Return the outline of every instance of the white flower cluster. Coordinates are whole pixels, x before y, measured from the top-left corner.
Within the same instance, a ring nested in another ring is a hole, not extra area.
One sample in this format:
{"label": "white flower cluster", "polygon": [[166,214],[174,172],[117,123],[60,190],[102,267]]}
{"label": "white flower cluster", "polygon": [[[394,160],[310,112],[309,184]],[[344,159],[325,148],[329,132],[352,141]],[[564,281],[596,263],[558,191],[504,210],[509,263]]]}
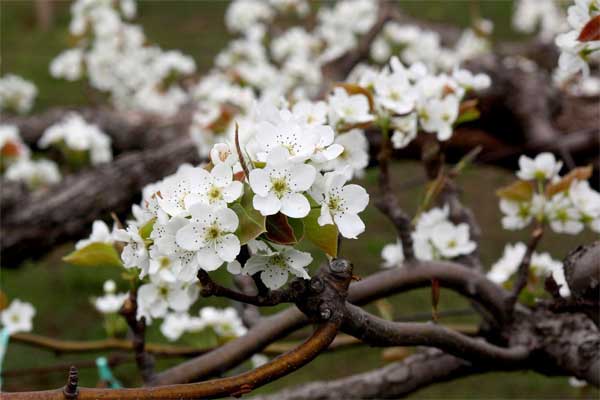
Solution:
{"label": "white flower cluster", "polygon": [[512,21],[513,26],[517,31],[530,34],[537,30],[540,38],[545,41],[551,41],[556,34],[566,31],[566,26],[565,15],[558,1],[550,0],[518,0],[515,5]]}
{"label": "white flower cluster", "polygon": [[5,110],[11,111],[23,114],[29,112],[32,108],[38,92],[36,86],[32,83],[16,75],[11,74],[7,74],[0,79],[0,111]]}
{"label": "white flower cluster", "polygon": [[[518,269],[526,252],[527,246],[523,243],[519,242],[513,245],[509,244],[506,245],[502,256],[492,267],[486,276],[494,282],[500,284],[506,283]],[[559,292],[562,297],[567,297],[571,294],[565,278],[563,266],[561,262],[554,259],[547,253],[538,253],[534,252],[531,257],[530,270],[535,277],[543,279],[551,275],[559,287]],[[543,287],[543,280],[540,285]]]}
{"label": "white flower cluster", "polygon": [[245,334],[247,330],[235,309],[231,307],[222,309],[206,306],[201,309],[197,317],[184,313],[173,313],[167,314],[160,328],[163,335],[172,342],[178,339],[185,333],[188,332],[194,333],[207,329],[212,329],[215,334],[222,338],[227,339],[236,338]]}
{"label": "white flower cluster", "polygon": [[113,314],[118,312],[121,308],[126,299],[128,298],[129,294],[125,292],[121,293],[116,293],[116,283],[112,280],[108,280],[104,282],[103,288],[104,292],[104,296],[93,298],[92,302],[97,311],[103,314]]}
{"label": "white flower cluster", "polygon": [[533,159],[522,155],[519,160],[520,170],[516,173],[520,180],[521,190],[518,197],[500,195],[500,208],[504,215],[501,223],[505,229],[515,230],[524,228],[534,220],[541,222],[548,222],[552,230],[557,233],[576,234],[581,232],[586,225],[595,232],[600,232],[600,193],[591,188],[587,180],[582,180],[575,175],[566,175],[562,177],[558,174],[563,164],[550,153],[542,153]]}
{"label": "white flower cluster", "polygon": [[574,5],[569,7],[567,19],[570,30],[557,36],[555,41],[561,52],[559,60],[558,70],[555,73],[555,80],[559,83],[563,83],[570,80],[581,72],[584,78],[589,77],[590,71],[589,63],[600,64],[600,40],[580,41],[579,39],[583,29],[590,21],[600,15],[600,0],[576,0]]}
{"label": "white flower cluster", "polygon": [[111,139],[95,125],[87,123],[78,113],[71,113],[64,117],[63,120],[47,128],[44,132],[38,143],[40,148],[47,148],[52,145],[60,147],[65,145],[68,150],[76,152],[86,153],[89,158],[92,165],[108,162],[112,160]]}
{"label": "white flower cluster", "polygon": [[32,321],[36,312],[34,307],[30,303],[24,302],[18,299],[14,299],[7,308],[0,311],[0,319],[3,329],[7,330],[9,334],[12,334],[20,332],[28,332],[32,330],[33,325]]}
{"label": "white flower cluster", "polygon": [[394,21],[387,22],[380,33],[372,43],[370,51],[371,58],[378,63],[384,63],[393,55],[397,55],[402,61],[408,64],[423,63],[432,71],[451,71],[459,66],[464,62],[487,53],[490,51],[489,35],[491,34],[492,26],[490,21],[483,20],[478,23],[477,29],[465,29],[452,49],[442,46],[442,38],[439,33],[414,25],[404,24]]}
{"label": "white flower cluster", "polygon": [[[435,260],[452,259],[462,255],[467,255],[473,252],[476,248],[476,243],[470,239],[469,227],[466,223],[454,224],[449,219],[449,209],[447,205],[442,208],[434,208],[421,214],[418,219],[413,234],[412,232],[413,246],[416,258],[420,260]],[[400,266],[404,258],[401,242],[397,242],[384,246],[381,255],[384,261],[383,267],[389,268]]]}
{"label": "white flower cluster", "polygon": [[52,161],[44,159],[31,159],[31,152],[27,145],[22,141],[17,127],[12,125],[0,125],[0,171],[4,172],[4,177],[10,181],[24,182],[31,189],[42,187],[59,182],[61,178],[57,165]]}
{"label": "white flower cluster", "polygon": [[109,92],[114,105],[121,109],[143,111],[166,116],[175,114],[188,99],[187,93],[176,83],[179,78],[187,76],[195,72],[196,68],[194,60],[176,50],[164,51],[160,47],[148,45],[141,26],[126,23],[122,18],[131,19],[136,15],[136,4],[134,0],[109,1],[105,0],[77,0],[71,7],[72,19],[70,27],[71,33],[79,38],[77,47],[64,51],[53,60],[50,66],[52,76],[73,81],[87,75],[91,86],[101,91]]}
{"label": "white flower cluster", "polygon": [[288,106],[284,98],[296,103],[318,95],[322,85],[322,65],[346,51],[356,44],[357,36],[366,32],[373,24],[378,11],[378,3],[372,0],[346,0],[337,2],[334,6],[324,5],[319,7],[316,26],[310,31],[300,25],[292,26],[275,36],[271,36],[266,25],[280,13],[292,12],[305,18],[311,8],[305,0],[273,0],[269,1],[247,0],[237,0],[231,3],[226,16],[226,24],[232,32],[241,34],[216,56],[215,68],[192,89],[192,97],[198,104],[191,131],[192,136],[198,145],[201,155],[206,156],[213,144],[233,136],[236,122],[247,133],[247,125],[254,125],[254,104],[263,102],[276,103],[281,106]]}
{"label": "white flower cluster", "polygon": [[458,119],[461,101],[469,90],[481,90],[490,86],[490,78],[484,74],[473,74],[467,70],[455,69],[450,76],[446,73],[431,74],[423,63],[416,63],[407,68],[396,57],[392,57],[390,64],[380,71],[363,65],[351,74],[350,81],[355,82],[371,96],[370,102],[364,94],[347,95],[342,89],[336,89],[333,97],[329,102],[331,108],[330,113],[334,116],[333,121],[339,129],[339,124],[347,125],[375,120],[378,125],[384,125],[393,130],[392,141],[395,148],[406,147],[416,136],[419,128],[426,132],[436,134],[438,140],[448,140],[452,135],[454,125]]}
{"label": "white flower cluster", "polygon": [[[308,118],[312,102],[294,110],[280,109],[264,104],[255,111],[255,124],[249,127],[251,134],[240,132],[244,139],[241,149],[245,164],[252,168],[247,177],[242,169],[239,156],[233,145],[224,143],[216,144],[210,153],[212,163],[203,167],[181,166],[177,173],[145,188],[141,206],[133,206],[134,220],[128,221],[127,229],[117,229],[111,234],[105,224],[96,222],[90,239],[78,243],[77,247],[82,248],[94,242],[109,243],[116,241],[125,243],[121,256],[125,268],[139,268],[139,278],[145,280],[138,292],[138,315],[151,319],[164,317],[170,310],[176,313],[186,312],[198,296],[196,277],[198,270],[212,271],[227,263],[229,273],[259,274],[267,288],[276,289],[286,284],[289,274],[306,279],[310,278],[305,268],[313,261],[311,255],[271,241],[257,234],[249,238],[242,237],[241,230],[248,212],[268,217],[276,215],[302,221],[315,209],[314,222],[321,226],[335,225],[341,236],[355,238],[366,229],[358,214],[366,208],[370,197],[363,187],[347,183],[352,174],[352,165],[337,160],[346,151],[343,146],[334,142],[335,135],[332,128],[324,123],[324,118]],[[236,261],[242,245],[248,243],[252,255],[244,267]]]}
{"label": "white flower cluster", "polygon": [[319,24],[316,30],[317,35],[325,44],[326,50],[322,52],[321,59],[325,62],[334,60],[356,46],[358,42],[358,36],[366,34],[376,21],[378,13],[378,5],[376,1],[370,0],[356,0],[352,1],[340,1],[330,8],[323,7],[319,12],[318,17]]}

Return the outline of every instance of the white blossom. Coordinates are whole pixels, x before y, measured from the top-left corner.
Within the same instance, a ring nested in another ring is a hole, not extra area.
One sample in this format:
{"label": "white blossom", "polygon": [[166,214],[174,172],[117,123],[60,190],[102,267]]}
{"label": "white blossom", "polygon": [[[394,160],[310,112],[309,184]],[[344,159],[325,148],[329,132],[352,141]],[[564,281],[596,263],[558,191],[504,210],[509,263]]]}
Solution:
{"label": "white blossom", "polygon": [[382,266],[385,268],[391,268],[401,266],[404,259],[403,249],[401,243],[398,238],[395,243],[390,243],[385,245],[382,250],[381,255],[383,262]]}
{"label": "white blossom", "polygon": [[78,48],[65,50],[54,59],[53,59],[50,65],[50,74],[56,78],[62,78],[71,81],[76,81],[82,77],[84,65],[83,54],[82,50]]}
{"label": "white blossom", "polygon": [[238,226],[239,220],[235,212],[227,208],[215,208],[201,203],[197,203],[190,207],[191,219],[190,223],[177,231],[176,238],[177,244],[187,251],[197,251],[197,258],[200,268],[209,271],[215,270],[225,262],[232,262],[240,252],[240,241],[234,233]]}
{"label": "white blossom", "polygon": [[523,180],[552,180],[559,172],[562,167],[562,162],[556,160],[553,154],[545,152],[538,155],[533,159],[523,155],[519,159],[519,165],[520,169],[517,173],[518,177]]}
{"label": "white blossom", "polygon": [[275,147],[268,155],[265,168],[251,170],[249,178],[250,185],[255,194],[253,198],[253,206],[264,215],[272,215],[280,212],[292,218],[303,218],[310,212],[310,206],[308,200],[302,193],[310,188],[315,179],[316,171],[311,165],[295,163],[290,163],[288,150],[282,147]]}
{"label": "white blossom", "polygon": [[64,144],[70,149],[76,151],[89,151],[90,161],[94,165],[112,160],[111,139],[95,125],[87,123],[79,114],[71,113],[66,116],[63,120],[51,126],[45,130],[38,143],[41,148],[46,148],[52,145]]}
{"label": "white blossom", "polygon": [[374,120],[374,116],[370,112],[369,103],[367,97],[361,94],[349,95],[344,88],[335,88],[332,95],[328,97],[328,102],[330,109],[330,113],[329,118],[332,125],[343,124],[349,125],[366,123]]}
{"label": "white blossom", "polygon": [[38,93],[36,86],[32,83],[16,75],[10,74],[6,74],[4,77],[0,78],[0,110],[8,110],[23,114],[28,112],[32,109],[35,98]]}
{"label": "white blossom", "polygon": [[260,272],[260,278],[267,287],[273,290],[280,288],[287,282],[289,273],[295,276],[305,279],[310,279],[310,277],[305,269],[312,261],[312,256],[308,253],[299,251],[291,247],[279,246],[276,251],[269,254],[257,254],[252,256],[246,263],[243,270],[243,274],[252,275]]}
{"label": "white blossom", "polygon": [[97,311],[102,314],[106,314],[117,313],[121,308],[123,304],[130,294],[126,293],[115,293],[116,289],[116,283],[112,280],[108,280],[104,282],[103,288],[105,293],[104,296],[93,298],[92,302]]}
{"label": "white blossom", "polygon": [[31,189],[35,189],[57,183],[61,181],[61,175],[56,163],[50,160],[43,159],[33,160],[26,158],[17,161],[9,166],[5,173],[5,178],[10,181],[16,181],[23,182]]}
{"label": "white blossom", "polygon": [[145,241],[140,235],[137,227],[133,225],[129,225],[126,230],[122,229],[116,229],[113,234],[113,237],[115,241],[125,242],[126,244],[121,254],[121,258],[124,264],[125,268],[140,268],[140,277],[147,275],[149,264],[149,256]]}
{"label": "white blossom", "polygon": [[330,172],[325,175],[316,186],[312,193],[314,198],[322,206],[318,220],[320,226],[331,224],[335,224],[343,237],[354,239],[365,230],[365,225],[357,214],[364,211],[369,201],[369,196],[364,188],[355,184],[346,185],[348,178],[347,174],[336,172]]}
{"label": "white blossom", "polygon": [[350,167],[351,175],[355,177],[361,177],[369,163],[368,142],[363,131],[359,129],[353,129],[349,131],[338,135],[335,137],[335,143],[343,146],[343,152],[336,158],[325,165],[323,169],[330,170],[335,170],[339,171],[346,170],[348,166]]}
{"label": "white blossom", "polygon": [[139,287],[137,294],[138,307],[137,314],[137,318],[145,317],[147,323],[151,323],[152,319],[164,317],[170,309],[176,312],[187,311],[193,302],[198,298],[199,290],[195,284],[189,284],[178,282],[171,283],[162,281],[151,275],[151,281]]}
{"label": "white blossom", "polygon": [[92,228],[92,232],[89,238],[78,241],[75,246],[76,249],[80,249],[89,245],[93,243],[100,243],[113,244],[114,240],[110,229],[105,222],[101,220],[97,220],[93,222]]}
{"label": "white blossom", "polygon": [[200,319],[205,327],[211,327],[219,336],[232,338],[241,336],[245,334],[247,330],[237,312],[234,308],[230,307],[223,309],[219,309],[212,307],[203,307],[200,311]]}
{"label": "white blossom", "polygon": [[470,238],[469,227],[466,223],[454,224],[449,221],[449,210],[447,205],[442,208],[434,208],[420,215],[417,221],[414,232],[412,233],[413,243],[415,254],[418,259],[426,260],[441,259],[451,259],[461,255],[469,254],[475,250],[476,244]]}
{"label": "white blossom", "polygon": [[9,306],[0,312],[0,321],[4,329],[6,329],[10,335],[20,332],[30,332],[33,326],[32,321],[36,313],[35,308],[30,303],[24,302],[18,299],[14,299]]}

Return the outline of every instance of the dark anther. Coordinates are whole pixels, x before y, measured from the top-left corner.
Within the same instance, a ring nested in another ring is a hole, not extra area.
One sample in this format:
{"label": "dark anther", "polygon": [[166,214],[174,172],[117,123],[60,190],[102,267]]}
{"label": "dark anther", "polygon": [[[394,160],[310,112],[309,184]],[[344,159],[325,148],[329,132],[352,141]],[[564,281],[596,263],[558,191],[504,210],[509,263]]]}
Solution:
{"label": "dark anther", "polygon": [[67,383],[63,390],[63,392],[65,399],[77,399],[78,395],[78,372],[76,366],[71,366],[69,372]]}
{"label": "dark anther", "polygon": [[321,318],[325,320],[329,320],[331,317],[332,313],[330,309],[328,308],[322,308],[320,312],[320,314]]}
{"label": "dark anther", "polygon": [[339,259],[335,259],[330,263],[330,267],[331,271],[338,273],[342,273],[350,270],[351,266],[351,265],[347,260],[340,258]]}
{"label": "dark anther", "polygon": [[312,289],[313,290],[318,293],[322,292],[324,289],[324,284],[322,280],[320,278],[316,277],[317,278],[312,279],[310,285]]}

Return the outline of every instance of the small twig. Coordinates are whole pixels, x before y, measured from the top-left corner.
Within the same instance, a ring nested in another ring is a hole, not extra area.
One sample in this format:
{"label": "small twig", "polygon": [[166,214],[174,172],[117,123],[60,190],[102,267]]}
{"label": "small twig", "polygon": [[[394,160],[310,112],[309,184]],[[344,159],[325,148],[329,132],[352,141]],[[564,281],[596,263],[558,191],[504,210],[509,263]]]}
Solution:
{"label": "small twig", "polygon": [[139,321],[137,318],[137,292],[133,290],[129,293],[129,297],[124,303],[120,311],[120,313],[126,320],[133,335],[132,342],[132,346],[135,353],[136,363],[141,374],[144,382],[148,383],[152,381],[154,377],[154,359],[152,355],[145,350],[145,334],[146,328],[145,317],[142,317]]}
{"label": "small twig", "polygon": [[381,133],[382,138],[380,150],[378,155],[379,177],[380,198],[376,201],[376,205],[381,212],[388,217],[395,227],[402,246],[404,258],[409,264],[415,259],[412,236],[412,227],[410,218],[400,206],[398,199],[392,190],[391,185],[389,167],[389,160],[392,154],[391,143],[388,135],[387,128],[383,128]]}
{"label": "small twig", "polygon": [[514,308],[520,294],[527,284],[529,277],[529,270],[532,256],[544,232],[543,225],[539,224],[533,230],[529,243],[528,243],[526,252],[518,268],[515,282],[510,295],[507,301],[507,312],[510,314]]}
{"label": "small twig", "polygon": [[212,296],[223,297],[236,301],[257,306],[273,306],[278,304],[294,302],[303,292],[302,288],[297,285],[290,284],[289,286],[283,289],[270,291],[266,294],[251,295],[233,290],[222,286],[217,283],[211,278],[207,272],[201,269],[197,275],[202,287],[201,294],[204,298]]}

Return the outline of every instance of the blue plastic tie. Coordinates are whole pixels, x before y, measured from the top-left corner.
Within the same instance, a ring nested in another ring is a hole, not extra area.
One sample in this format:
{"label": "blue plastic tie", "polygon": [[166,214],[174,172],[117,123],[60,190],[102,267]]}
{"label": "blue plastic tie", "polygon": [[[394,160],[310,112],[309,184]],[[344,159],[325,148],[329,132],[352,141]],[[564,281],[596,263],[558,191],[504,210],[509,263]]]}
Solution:
{"label": "blue plastic tie", "polygon": [[100,380],[108,382],[111,388],[122,388],[121,384],[114,376],[111,371],[107,361],[106,357],[99,357],[96,359],[96,363],[98,370]]}
{"label": "blue plastic tie", "polygon": [[10,334],[7,328],[5,326],[4,328],[0,329],[0,389],[2,385],[1,371],[2,373],[2,366],[7,347],[8,345]]}

